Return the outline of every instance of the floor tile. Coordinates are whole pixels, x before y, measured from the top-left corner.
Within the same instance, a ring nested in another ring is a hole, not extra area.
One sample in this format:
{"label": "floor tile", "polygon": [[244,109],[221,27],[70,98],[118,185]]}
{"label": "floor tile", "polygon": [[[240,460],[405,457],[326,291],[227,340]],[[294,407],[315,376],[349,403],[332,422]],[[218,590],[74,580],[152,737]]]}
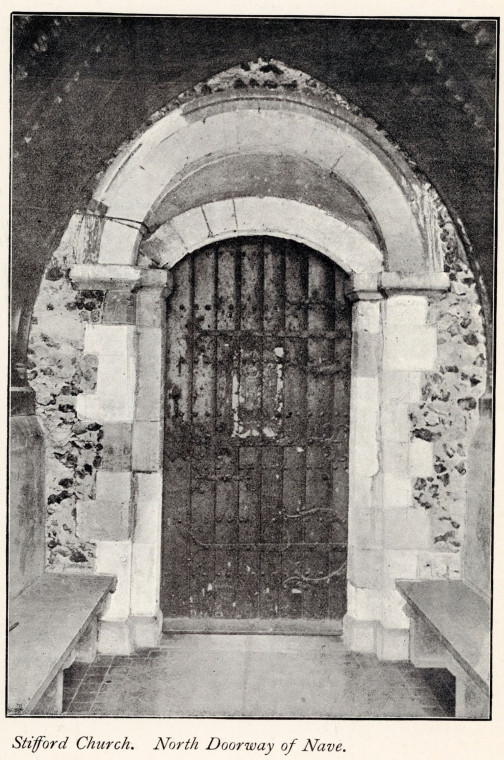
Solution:
{"label": "floor tile", "polygon": [[374,656],[346,652],[341,638],[313,636],[186,634],[175,634],[163,637],[159,648],[141,650],[130,657],[99,656],[90,666],[73,665],[65,675],[64,713],[117,716],[282,717],[378,717],[443,717],[453,715],[454,704],[449,682],[440,670],[423,674],[408,663],[382,663]]}

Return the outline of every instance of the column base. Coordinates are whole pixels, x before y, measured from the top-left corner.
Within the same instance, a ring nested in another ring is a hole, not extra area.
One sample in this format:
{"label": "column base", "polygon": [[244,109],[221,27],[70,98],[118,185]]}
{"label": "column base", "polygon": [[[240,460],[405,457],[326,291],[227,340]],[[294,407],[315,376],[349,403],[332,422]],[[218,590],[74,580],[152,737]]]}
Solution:
{"label": "column base", "polygon": [[163,615],[160,609],[154,616],[140,616],[134,615],[129,618],[129,622],[131,627],[135,648],[153,648],[158,646],[162,635]]}
{"label": "column base", "polygon": [[98,643],[98,652],[102,654],[113,655],[131,655],[135,649],[134,638],[129,618],[120,620],[102,620],[99,622]]}
{"label": "column base", "polygon": [[360,621],[347,614],[343,617],[343,638],[345,646],[349,651],[364,653],[375,653],[375,633],[376,621]]}
{"label": "column base", "polygon": [[377,623],[375,630],[375,648],[376,654],[379,660],[398,661],[407,661],[409,658],[409,629],[393,629],[384,627],[381,623]]}

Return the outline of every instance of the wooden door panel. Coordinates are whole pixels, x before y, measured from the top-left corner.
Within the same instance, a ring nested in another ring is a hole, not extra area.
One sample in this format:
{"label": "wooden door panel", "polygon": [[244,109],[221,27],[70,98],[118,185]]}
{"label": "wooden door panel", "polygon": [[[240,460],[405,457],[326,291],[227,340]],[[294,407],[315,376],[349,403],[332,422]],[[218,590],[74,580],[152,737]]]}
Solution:
{"label": "wooden door panel", "polygon": [[214,244],[185,258],[173,270],[175,286],[168,305],[162,580],[162,608],[166,617],[263,618],[341,618],[345,607],[345,574],[348,497],[348,421],[350,361],[350,311],[343,294],[345,275],[324,257],[297,243],[269,238],[246,238]]}

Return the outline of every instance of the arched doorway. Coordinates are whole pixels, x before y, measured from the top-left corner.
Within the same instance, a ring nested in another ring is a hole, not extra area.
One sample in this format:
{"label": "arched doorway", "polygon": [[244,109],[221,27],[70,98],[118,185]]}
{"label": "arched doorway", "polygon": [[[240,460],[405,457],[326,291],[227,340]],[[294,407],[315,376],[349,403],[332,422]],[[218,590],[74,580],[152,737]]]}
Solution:
{"label": "arched doorway", "polygon": [[263,237],[241,237],[204,247],[181,261],[173,268],[174,285],[168,304],[164,452],[164,500],[161,605],[165,618],[223,619],[222,626],[229,631],[229,619],[342,619],[346,609],[346,569],[348,494],[348,442],[350,391],[350,305],[343,294],[347,276],[333,262],[305,246],[284,239]]}
{"label": "arched doorway", "polygon": [[[129,653],[136,646],[156,646],[163,621],[160,606],[163,489],[169,488],[163,472],[165,413],[165,352],[167,345],[166,301],[173,289],[173,268],[203,247],[242,236],[268,236],[309,246],[345,271],[352,311],[352,342],[349,447],[347,604],[343,628],[349,649],[376,652],[383,660],[407,657],[409,623],[394,581],[437,573],[443,577],[458,577],[465,505],[464,452],[476,420],[486,363],[482,322],[473,278],[454,226],[436,192],[374,124],[324,85],[277,62],[274,86],[257,87],[258,62],[245,74],[238,66],[197,87],[153,116],[146,128],[121,149],[100,179],[86,211],[76,213],[45,277],[36,310],[35,366],[40,365],[39,411],[49,433],[47,451],[51,530],[55,544],[65,532],[79,545],[78,561],[97,571],[117,575],[118,588],[101,623],[101,651]],[[58,358],[49,357],[62,371],[46,373],[47,352],[58,350]],[[61,485],[71,480],[72,494]]]}

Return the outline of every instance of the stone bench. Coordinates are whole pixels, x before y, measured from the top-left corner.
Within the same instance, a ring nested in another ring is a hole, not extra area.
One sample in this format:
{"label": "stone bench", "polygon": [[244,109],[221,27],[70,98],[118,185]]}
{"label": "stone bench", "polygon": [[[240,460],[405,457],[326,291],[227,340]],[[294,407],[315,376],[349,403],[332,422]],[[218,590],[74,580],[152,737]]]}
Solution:
{"label": "stone bench", "polygon": [[112,576],[85,576],[44,573],[9,602],[8,667],[8,715],[57,714],[62,713],[63,671],[75,661],[91,662],[96,656],[97,647],[98,617],[105,609],[109,596],[115,589],[116,579]]}
{"label": "stone bench", "polygon": [[430,581],[396,581],[397,589],[407,601],[407,613],[411,619],[410,636],[410,661],[418,668],[447,668],[456,678],[456,718],[488,718],[490,710],[490,609],[488,601],[474,591],[462,581],[434,580]]}

